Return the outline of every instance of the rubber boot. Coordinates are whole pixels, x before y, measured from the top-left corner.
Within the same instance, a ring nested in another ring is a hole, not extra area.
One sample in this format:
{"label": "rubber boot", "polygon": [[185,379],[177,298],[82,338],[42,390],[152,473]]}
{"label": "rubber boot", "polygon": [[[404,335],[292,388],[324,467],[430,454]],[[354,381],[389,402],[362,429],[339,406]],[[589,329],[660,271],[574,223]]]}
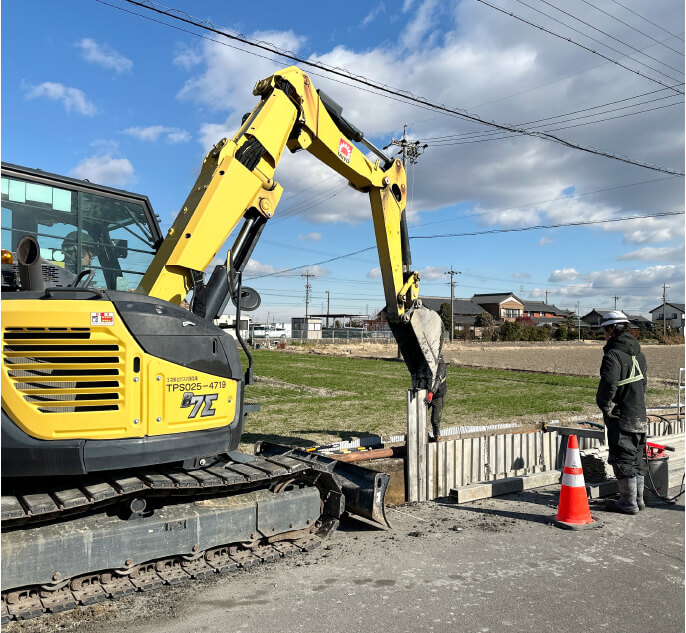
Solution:
{"label": "rubber boot", "polygon": [[606,510],[631,515],[636,515],[639,511],[637,503],[637,485],[636,476],[628,478],[618,479],[619,496],[619,500],[608,500],[606,503]]}
{"label": "rubber boot", "polygon": [[636,475],[636,500],[639,511],[645,510],[645,504],[643,495],[645,478],[643,475]]}

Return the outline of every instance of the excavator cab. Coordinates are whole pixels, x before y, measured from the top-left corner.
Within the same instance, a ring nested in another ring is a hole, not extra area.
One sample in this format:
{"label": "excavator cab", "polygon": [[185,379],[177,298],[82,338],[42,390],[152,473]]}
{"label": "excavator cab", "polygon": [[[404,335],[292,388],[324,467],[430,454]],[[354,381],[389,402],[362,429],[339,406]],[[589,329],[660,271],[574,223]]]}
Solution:
{"label": "excavator cab", "polygon": [[[123,291],[134,290],[154,257],[156,245],[162,240],[159,224],[147,197],[49,173],[2,162],[2,215],[1,248],[11,255],[12,263],[3,261],[2,291],[8,291],[19,288],[41,290],[45,287],[64,287],[72,285],[85,270],[94,272],[88,284],[96,288]],[[19,243],[27,236],[34,238],[38,248],[18,252]],[[24,264],[37,269],[34,275],[28,275],[21,265],[22,255],[30,258]]]}

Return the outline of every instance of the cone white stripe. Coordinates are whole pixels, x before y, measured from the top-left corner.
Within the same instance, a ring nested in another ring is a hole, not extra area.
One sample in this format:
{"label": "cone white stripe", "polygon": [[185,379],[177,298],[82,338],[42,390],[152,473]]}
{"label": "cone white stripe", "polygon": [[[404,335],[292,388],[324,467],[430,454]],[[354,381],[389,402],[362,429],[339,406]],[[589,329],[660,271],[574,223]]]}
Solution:
{"label": "cone white stripe", "polygon": [[565,467],[572,468],[582,468],[579,449],[575,448],[576,449],[568,449],[566,453],[565,462]]}
{"label": "cone white stripe", "polygon": [[562,486],[573,487],[585,487],[585,483],[584,479],[583,474],[576,475],[567,473],[563,473],[561,484]]}

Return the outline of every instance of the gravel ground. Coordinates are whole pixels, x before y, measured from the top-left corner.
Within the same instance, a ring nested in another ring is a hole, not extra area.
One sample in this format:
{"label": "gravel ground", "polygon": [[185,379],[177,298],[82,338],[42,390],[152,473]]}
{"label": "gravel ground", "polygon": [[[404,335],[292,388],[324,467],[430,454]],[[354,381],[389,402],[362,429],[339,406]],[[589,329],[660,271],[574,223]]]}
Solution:
{"label": "gravel ground", "polygon": [[[448,363],[473,367],[521,370],[570,375],[597,376],[602,358],[603,342],[537,343],[453,343],[444,344],[444,357]],[[684,345],[643,345],[642,349],[646,357],[649,377],[676,384],[678,380],[679,368],[684,367]],[[361,343],[352,345],[317,345],[304,348],[287,348],[288,351],[312,351],[316,353],[381,358],[393,358],[398,354],[395,345]]]}
{"label": "gravel ground", "polygon": [[591,512],[605,524],[600,529],[575,532],[557,529],[549,524],[556,510],[559,485],[459,506],[438,502],[399,506],[388,510],[393,529],[384,531],[350,519],[319,550],[242,572],[218,576],[206,581],[170,587],[112,602],[3,627],[7,633],[70,631],[81,633],[192,633],[225,630],[267,633],[348,633],[355,630],[367,633],[455,633],[590,631],[615,633],[684,632],[684,524],[683,501],[675,506],[649,508],[634,518],[606,513],[599,503],[591,502]]}

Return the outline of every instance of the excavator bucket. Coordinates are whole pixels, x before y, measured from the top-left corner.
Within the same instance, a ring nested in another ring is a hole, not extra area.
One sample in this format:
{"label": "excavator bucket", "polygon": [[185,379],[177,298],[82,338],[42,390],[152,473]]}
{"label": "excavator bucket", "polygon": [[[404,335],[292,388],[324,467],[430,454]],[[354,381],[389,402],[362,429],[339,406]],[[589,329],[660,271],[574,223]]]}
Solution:
{"label": "excavator bucket", "polygon": [[390,322],[390,326],[412,378],[413,388],[430,390],[437,371],[438,359],[441,352],[443,335],[443,323],[438,313],[421,305],[417,305],[406,312],[400,321]]}

